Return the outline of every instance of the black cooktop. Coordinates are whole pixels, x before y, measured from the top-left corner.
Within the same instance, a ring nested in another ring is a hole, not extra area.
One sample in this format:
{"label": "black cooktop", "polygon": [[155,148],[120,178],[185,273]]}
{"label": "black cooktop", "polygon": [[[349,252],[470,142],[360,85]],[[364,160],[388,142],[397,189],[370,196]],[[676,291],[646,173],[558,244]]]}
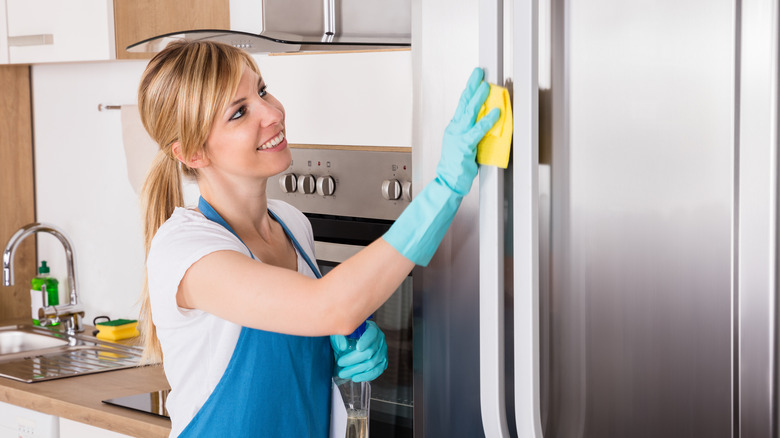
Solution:
{"label": "black cooktop", "polygon": [[170,390],[161,390],[159,391],[149,392],[111,399],[103,400],[103,403],[127,408],[167,418],[169,417],[165,404]]}

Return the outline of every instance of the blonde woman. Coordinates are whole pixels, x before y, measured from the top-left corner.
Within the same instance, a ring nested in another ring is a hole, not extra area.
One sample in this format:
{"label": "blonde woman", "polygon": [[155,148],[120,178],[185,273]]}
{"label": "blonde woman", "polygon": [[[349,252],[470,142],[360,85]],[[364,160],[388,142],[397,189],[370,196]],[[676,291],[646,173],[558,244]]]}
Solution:
{"label": "blonde woman", "polygon": [[[142,297],[142,318],[147,355],[162,362],[172,390],[166,404],[172,420],[171,436],[265,436],[326,437],[329,431],[331,376],[335,359],[344,368],[342,377],[358,381],[375,379],[387,367],[385,337],[372,322],[359,340],[357,352],[345,353],[343,336],[352,332],[393,293],[414,266],[429,261],[477,173],[475,146],[498,118],[497,110],[476,122],[476,115],[489,91],[478,68],[471,77],[452,121],[446,131],[436,179],[425,187],[385,235],[323,277],[317,279],[311,227],[304,215],[288,204],[265,197],[268,179],[288,168],[292,157],[287,147],[284,107],[272,96],[253,58],[239,49],[213,42],[174,42],[149,62],[140,82],[138,102],[144,127],[161,148],[145,180],[143,195],[147,257],[147,286]],[[183,208],[180,173],[196,178],[201,196],[197,209]]]}

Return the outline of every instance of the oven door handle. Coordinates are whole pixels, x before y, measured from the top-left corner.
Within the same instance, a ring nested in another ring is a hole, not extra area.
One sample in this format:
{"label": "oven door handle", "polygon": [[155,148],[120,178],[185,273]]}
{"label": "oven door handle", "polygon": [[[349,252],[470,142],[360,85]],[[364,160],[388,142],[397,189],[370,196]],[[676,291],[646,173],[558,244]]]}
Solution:
{"label": "oven door handle", "polygon": [[328,242],[316,241],[314,243],[316,258],[317,260],[336,263],[341,263],[361,250],[366,247],[358,245],[341,244]]}

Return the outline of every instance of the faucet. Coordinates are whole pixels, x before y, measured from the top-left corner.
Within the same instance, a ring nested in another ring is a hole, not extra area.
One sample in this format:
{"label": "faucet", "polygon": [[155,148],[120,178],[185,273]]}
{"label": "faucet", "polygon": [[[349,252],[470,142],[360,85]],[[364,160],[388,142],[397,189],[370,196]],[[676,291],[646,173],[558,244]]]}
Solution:
{"label": "faucet", "polygon": [[66,236],[54,226],[41,223],[31,223],[19,229],[9,240],[3,253],[3,286],[10,286],[14,284],[13,265],[13,259],[17,246],[27,237],[38,232],[43,232],[51,234],[61,242],[64,248],[66,257],[68,282],[70,297],[69,304],[62,306],[47,306],[39,309],[39,321],[42,326],[46,326],[61,322],[65,322],[65,327],[68,334],[73,334],[84,331],[82,320],[85,313],[79,301],[76,279],[72,246]]}

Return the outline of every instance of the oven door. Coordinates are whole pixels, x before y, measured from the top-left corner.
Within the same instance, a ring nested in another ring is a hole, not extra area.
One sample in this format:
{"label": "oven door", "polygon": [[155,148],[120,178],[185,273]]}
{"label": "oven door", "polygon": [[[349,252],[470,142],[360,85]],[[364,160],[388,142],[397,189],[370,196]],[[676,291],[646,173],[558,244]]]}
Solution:
{"label": "oven door", "polygon": [[[373,438],[396,437],[413,437],[413,390],[412,386],[413,376],[412,363],[412,278],[410,274],[390,298],[374,313],[373,318],[385,335],[388,351],[388,367],[381,376],[371,382],[371,397],[369,435]],[[360,245],[327,242],[315,240],[315,251],[319,268],[324,275],[337,265],[365,247]]]}

